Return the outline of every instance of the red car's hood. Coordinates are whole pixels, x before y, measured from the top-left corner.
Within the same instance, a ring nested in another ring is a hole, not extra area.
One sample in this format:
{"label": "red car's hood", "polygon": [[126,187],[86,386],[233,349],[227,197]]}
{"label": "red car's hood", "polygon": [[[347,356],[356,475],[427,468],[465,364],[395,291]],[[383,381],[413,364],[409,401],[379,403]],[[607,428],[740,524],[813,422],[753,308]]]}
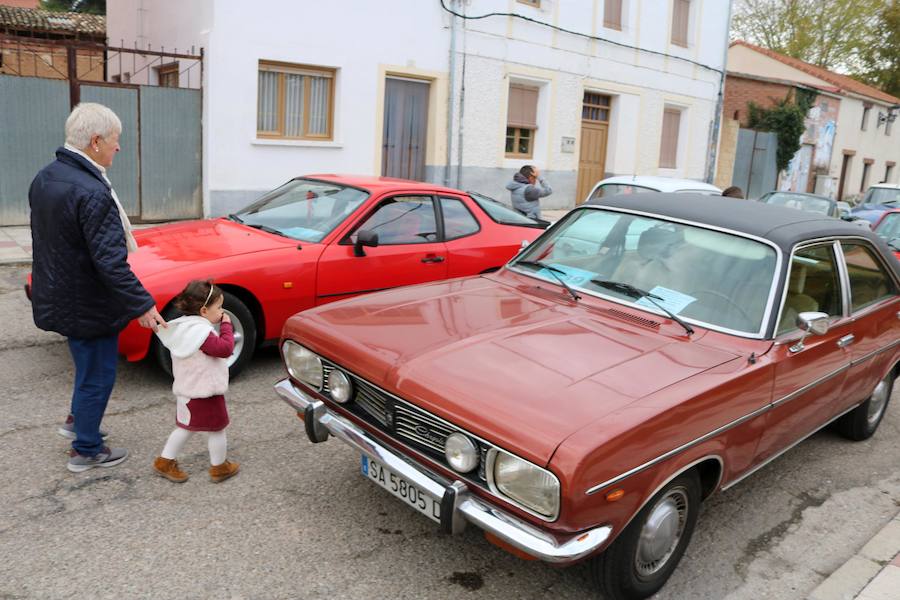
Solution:
{"label": "red car's hood", "polygon": [[306,311],[291,318],[285,326],[284,337],[296,339],[366,379],[538,464],[546,464],[559,444],[578,429],[664,387],[733,359],[736,355],[702,344],[703,331],[698,331],[688,342],[677,325],[654,331],[612,316],[597,301],[592,309],[583,301],[577,309],[556,301],[557,293],[542,297],[528,287],[517,287],[482,277],[462,279],[380,293]]}
{"label": "red car's hood", "polygon": [[162,271],[189,263],[196,263],[231,256],[279,248],[297,243],[287,238],[283,239],[225,219],[210,219],[182,222],[135,230],[135,236],[140,250],[129,255],[129,262],[139,276]]}

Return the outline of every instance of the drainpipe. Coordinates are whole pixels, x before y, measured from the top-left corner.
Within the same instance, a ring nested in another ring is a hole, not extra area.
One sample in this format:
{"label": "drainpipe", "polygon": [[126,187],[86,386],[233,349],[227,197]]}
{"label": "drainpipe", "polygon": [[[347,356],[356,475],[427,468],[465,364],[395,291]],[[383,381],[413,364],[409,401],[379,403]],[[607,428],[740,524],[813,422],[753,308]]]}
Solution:
{"label": "drainpipe", "polygon": [[457,155],[456,180],[454,185],[458,190],[461,186],[461,171],[463,159],[464,114],[465,104],[465,86],[466,64],[466,40],[465,29],[466,25],[463,21],[463,45],[460,86],[459,99],[459,115],[458,132]]}
{"label": "drainpipe", "polygon": [[[449,187],[450,183],[452,152],[452,143],[451,145],[452,136],[453,112],[455,104],[456,89],[456,25],[457,17],[450,13],[450,38],[449,61],[449,81],[447,117],[446,146],[446,160],[443,179],[443,185]],[[450,0],[451,9],[455,9],[456,0]]]}
{"label": "drainpipe", "polygon": [[724,87],[726,78],[727,64],[727,55],[729,47],[730,35],[730,29],[732,18],[732,2],[728,1],[728,15],[724,49],[723,53],[722,70],[713,125],[709,135],[706,171],[706,182],[711,184],[715,177],[715,173],[720,129],[724,99]]}

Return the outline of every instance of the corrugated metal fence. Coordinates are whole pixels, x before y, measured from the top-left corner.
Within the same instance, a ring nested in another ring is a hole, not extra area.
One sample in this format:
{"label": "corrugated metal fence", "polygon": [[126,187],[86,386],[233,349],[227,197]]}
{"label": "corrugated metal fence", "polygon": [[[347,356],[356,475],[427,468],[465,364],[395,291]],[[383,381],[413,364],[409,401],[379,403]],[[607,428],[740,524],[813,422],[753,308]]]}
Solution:
{"label": "corrugated metal fence", "polygon": [[[122,122],[121,149],[109,171],[109,176],[126,211],[135,221],[155,221],[201,217],[202,213],[201,182],[201,91],[193,89],[82,83],[80,87],[81,100],[105,104],[117,113]],[[0,225],[28,225],[28,189],[36,173],[54,159],[54,151],[64,143],[64,125],[70,109],[70,88],[69,81],[0,75]]]}
{"label": "corrugated metal fence", "polygon": [[766,193],[775,189],[777,177],[776,159],[777,143],[777,134],[770,132],[760,132],[749,129],[739,129],[732,179],[732,184],[744,190],[746,198],[755,199]]}

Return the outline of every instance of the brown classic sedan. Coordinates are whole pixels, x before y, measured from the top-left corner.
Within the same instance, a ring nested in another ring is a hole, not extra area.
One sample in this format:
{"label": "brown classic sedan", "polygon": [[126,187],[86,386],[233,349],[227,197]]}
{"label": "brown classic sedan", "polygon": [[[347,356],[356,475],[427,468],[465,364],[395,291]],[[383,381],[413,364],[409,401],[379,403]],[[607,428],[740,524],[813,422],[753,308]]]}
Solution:
{"label": "brown classic sedan", "polygon": [[703,498],[732,486],[830,422],[853,441],[871,437],[883,417],[900,364],[900,267],[882,241],[870,231],[821,215],[727,198],[643,193],[570,212],[497,273],[393,290],[305,311],[286,322],[281,349],[289,376],[275,386],[277,394],[300,413],[311,442],[337,437],[361,453],[361,474],[451,533],[472,523],[497,545],[520,556],[564,564],[590,559],[598,587],[610,598],[646,598],[662,587],[686,550]]}

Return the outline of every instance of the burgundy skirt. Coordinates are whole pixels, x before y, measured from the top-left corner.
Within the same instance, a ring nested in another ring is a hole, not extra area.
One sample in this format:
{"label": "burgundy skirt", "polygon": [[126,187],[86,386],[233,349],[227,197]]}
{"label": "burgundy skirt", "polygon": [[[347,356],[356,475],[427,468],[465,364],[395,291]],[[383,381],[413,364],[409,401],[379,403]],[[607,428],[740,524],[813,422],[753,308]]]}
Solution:
{"label": "burgundy skirt", "polygon": [[217,395],[212,397],[191,399],[186,403],[190,414],[186,422],[176,418],[176,426],[192,431],[219,431],[225,429],[230,423],[226,405],[224,395]]}

